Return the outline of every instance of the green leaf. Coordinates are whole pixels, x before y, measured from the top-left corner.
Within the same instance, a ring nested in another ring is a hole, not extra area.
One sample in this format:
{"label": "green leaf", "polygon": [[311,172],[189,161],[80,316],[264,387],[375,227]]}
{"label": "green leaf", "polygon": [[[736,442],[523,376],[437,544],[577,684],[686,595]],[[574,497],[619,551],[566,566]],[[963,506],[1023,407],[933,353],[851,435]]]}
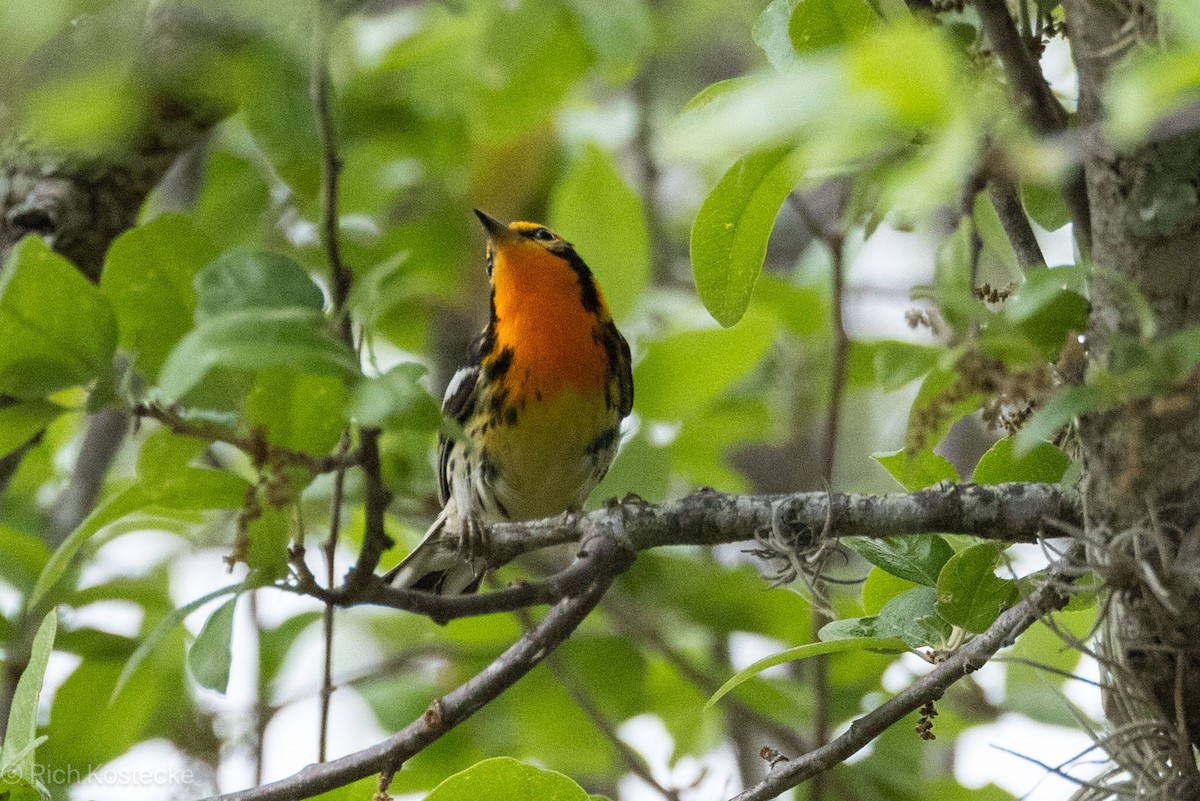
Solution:
{"label": "green leaf", "polygon": [[48,593],[57,586],[80,549],[90,538],[107,525],[132,512],[145,506],[149,501],[144,491],[137,485],[132,485],[110,497],[96,508],[59,546],[52,554],[37,579],[26,603],[27,608],[36,608]]}
{"label": "green leaf", "polygon": [[868,615],[877,615],[890,599],[918,585],[914,582],[894,575],[874,565],[862,586],[861,597],[864,612]]}
{"label": "green leaf", "polygon": [[723,684],[706,702],[705,709],[709,708],[730,691],[768,668],[788,662],[800,660],[820,655],[855,650],[864,650],[889,653],[901,653],[907,650],[903,642],[898,639],[889,638],[859,637],[811,643],[787,649],[759,660],[741,670]]}
{"label": "green leaf", "polygon": [[[642,200],[623,180],[609,155],[594,144],[588,144],[556,186],[550,198],[549,218],[553,227],[574,244],[578,253],[594,272],[614,318],[622,319],[630,313],[648,282],[650,271],[650,246],[645,211]],[[586,3],[600,8],[606,4]]]}
{"label": "green leaf", "polygon": [[107,253],[100,285],[112,305],[120,332],[120,346],[137,355],[137,366],[146,376],[155,376],[175,343],[191,328],[196,304],[196,292],[192,285],[194,277],[217,253],[216,247],[188,218],[177,214],[164,214],[147,223],[125,232],[116,239]]}
{"label": "green leaf", "polygon": [[0,766],[6,776],[15,776],[33,784],[36,780],[36,766],[34,754],[38,717],[38,705],[46,668],[53,648],[57,625],[56,611],[52,610],[42,619],[33,641],[28,662],[21,674],[12,698],[3,745],[0,749]]}
{"label": "green leaf", "polygon": [[1007,319],[1017,324],[1020,331],[1050,359],[1057,358],[1069,331],[1081,332],[1087,330],[1087,319],[1090,306],[1084,295],[1084,272],[1080,267],[1029,268],[1023,283],[1005,305],[1004,314]]}
{"label": "green leaf", "polygon": [[159,376],[159,386],[167,400],[177,400],[202,381],[217,366],[252,371],[278,366],[310,374],[351,376],[359,374],[358,363],[350,349],[327,331],[325,317],[314,311],[290,308],[272,310],[254,309],[209,319],[182,339],[169,356]]}
{"label": "green leaf", "polygon": [[123,667],[115,683],[110,700],[117,697],[129,679],[146,658],[159,647],[176,626],[180,625],[188,615],[212,601],[231,593],[239,593],[249,588],[246,583],[241,582],[215,590],[173,610],[162,618],[152,631],[140,642]]}
{"label": "green leaf", "polygon": [[356,386],[348,407],[348,414],[361,425],[389,428],[435,428],[441,419],[440,410],[436,402],[418,381],[429,371],[425,366],[417,362],[406,362],[397,365],[382,375],[362,381]]}
{"label": "green leaf", "polygon": [[429,793],[424,801],[476,801],[485,797],[489,801],[588,801],[588,794],[568,777],[556,772],[537,768],[507,757],[499,757],[482,761],[442,782]]}
{"label": "green leaf", "polygon": [[873,9],[863,0],[802,0],[792,11],[788,26],[789,39],[795,50],[801,52],[844,44],[855,40],[874,27],[878,19]]}
{"label": "green leaf", "polygon": [[791,149],[785,148],[755,154],[740,160],[728,170],[702,204],[692,227],[690,249],[696,288],[705,306],[721,326],[730,327],[741,319],[749,305],[753,288],[764,262],[768,240],[782,203],[794,188],[798,179],[798,170]]}
{"label": "green leaf", "polygon": [[927,586],[919,586],[902,593],[889,601],[880,612],[876,619],[876,632],[878,637],[898,637],[912,647],[943,646],[952,633],[951,624],[940,617],[936,608],[937,590]]}
{"label": "green leaf", "polygon": [[[4,801],[44,801],[48,797],[40,791],[29,781],[12,775],[6,770],[4,765],[0,762],[0,798]],[[38,740],[47,739],[43,737]]]}
{"label": "green leaf", "polygon": [[177,435],[168,429],[159,429],[143,443],[138,460],[138,476],[146,503],[176,509],[228,509],[241,507],[249,484],[244,479],[228,471],[192,467],[189,463],[198,457],[208,444],[205,440]]}
{"label": "green leaf", "polygon": [[849,537],[842,540],[871,563],[895,576],[930,587],[936,586],[939,574],[945,564],[955,553],[945,538],[935,534],[876,539],[861,537]]}
{"label": "green leaf", "polygon": [[574,15],[584,36],[597,58],[597,67],[612,81],[627,81],[634,77],[642,59],[652,42],[652,31],[650,15],[643,0],[609,0],[603,3],[597,3],[590,0],[564,0]]}
{"label": "green leaf", "polygon": [[960,375],[952,368],[934,368],[925,378],[914,400],[910,411],[906,436],[906,449],[911,453],[930,450],[940,442],[958,420],[978,409],[983,401],[979,392],[964,394],[959,388]]}
{"label": "green leaf", "polygon": [[259,516],[250,522],[247,533],[249,541],[245,556],[246,563],[252,570],[257,571],[257,579],[265,582],[281,577],[286,573],[288,561],[288,546],[290,538],[290,523],[293,510],[289,507],[278,509],[262,501],[263,507]]}
{"label": "green leaf", "polygon": [[112,374],[112,358],[117,342],[117,329],[113,312],[105,296],[68,262],[34,236],[26,236],[17,245],[0,271],[0,343],[0,392],[24,399],[38,399],[62,388],[86,384],[98,377]]}
{"label": "green leaf", "polygon": [[329,452],[339,441],[346,422],[344,413],[349,393],[342,378],[338,376],[297,373],[283,366],[263,370],[256,376],[251,390],[245,401],[246,421],[252,426],[261,426],[270,443],[302,452],[319,454]]}
{"label": "green leaf", "polygon": [[200,685],[224,694],[228,684],[232,656],[231,647],[232,629],[237,600],[236,596],[221,606],[208,618],[188,652],[188,666],[193,676]]}
{"label": "green leaf", "polygon": [[0,459],[25,444],[66,411],[61,407],[48,401],[34,400],[36,401],[17,402],[7,406],[0,406]]}
{"label": "green leaf", "polygon": [[[769,347],[774,335],[774,325],[769,319],[751,314],[740,325],[727,331],[717,330],[687,331],[650,344],[645,357],[634,369],[638,410],[648,419],[671,420],[685,418],[701,409],[754,367]],[[704,370],[679,369],[681,365],[697,365],[704,364]]]}
{"label": "green leaf", "polygon": [[878,638],[876,615],[856,618],[845,618],[832,621],[824,626],[818,631],[817,638],[821,641],[830,641],[865,638]]}
{"label": "green leaf", "polygon": [[927,449],[910,454],[904,448],[893,452],[872,454],[872,458],[882,466],[908,491],[920,490],[946,480],[957,482],[959,477],[953,465],[943,457]]}
{"label": "green leaf", "polygon": [[929,372],[945,352],[943,348],[892,340],[872,343],[875,375],[880,388],[886,392],[895,391],[920,378]]}
{"label": "green leaf", "polygon": [[944,566],[937,580],[937,612],[943,619],[970,632],[979,633],[987,629],[1017,594],[1017,582],[997,577],[993,571],[1003,550],[994,543],[982,543],[954,555]]}
{"label": "green leaf", "polygon": [[1063,386],[1047,399],[1022,426],[1014,437],[1013,452],[1015,458],[1022,458],[1039,443],[1051,439],[1058,430],[1086,412],[1097,411],[1110,407],[1114,402],[1110,394],[1099,387],[1086,385]]}
{"label": "green leaf", "polygon": [[27,593],[33,586],[48,560],[50,554],[44,541],[41,537],[0,524],[0,553],[4,553],[4,558],[0,560],[0,576],[23,594]]}
{"label": "green leaf", "polygon": [[1021,187],[1021,198],[1026,211],[1038,225],[1049,231],[1055,231],[1071,221],[1071,217],[1060,190],[1057,186],[1051,184],[1023,183]]}
{"label": "green leaf", "polygon": [[[985,252],[996,258],[1003,267],[1006,274],[1015,278],[1021,275],[1022,269],[1014,248],[1004,228],[989,191],[980,191],[975,195],[972,218],[981,239]],[[1003,281],[992,278],[993,285]]]}
{"label": "green leaf", "polygon": [[777,69],[782,70],[795,62],[797,55],[791,39],[789,30],[792,13],[802,0],[772,0],[758,17],[752,29],[752,39],[764,52],[769,62]]}
{"label": "green leaf", "polygon": [[1014,436],[1008,436],[998,441],[985,453],[976,466],[972,481],[977,484],[994,484],[1019,481],[1056,483],[1061,479],[1070,463],[1069,458],[1058,448],[1048,442],[1042,442],[1035,445],[1023,456],[1019,458],[1014,455]]}
{"label": "green leaf", "polygon": [[255,309],[304,309],[320,312],[324,304],[323,293],[306,271],[290,258],[271,252],[239,248],[222,253],[195,277],[196,290],[199,297],[196,315],[199,321],[227,314]]}

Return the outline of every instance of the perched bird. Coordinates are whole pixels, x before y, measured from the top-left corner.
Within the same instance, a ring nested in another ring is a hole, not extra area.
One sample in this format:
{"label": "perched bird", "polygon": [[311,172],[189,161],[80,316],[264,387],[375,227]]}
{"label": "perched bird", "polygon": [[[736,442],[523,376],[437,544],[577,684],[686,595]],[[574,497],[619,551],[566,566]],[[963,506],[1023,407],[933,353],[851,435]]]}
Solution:
{"label": "perched bird", "polygon": [[439,443],[439,498],[444,507],[417,548],[384,578],[390,585],[450,594],[475,592],[487,566],[483,555],[486,524],[536,519],[578,509],[606,473],[618,447],[621,420],[632,411],[633,389],[629,346],[616,327],[591,271],[569,243],[547,227],[531,222],[502,223],[476,209],[488,236],[486,259],[491,288],[490,321],[471,347],[471,365],[457,371],[446,390],[442,413],[461,428],[455,436],[441,436]]}

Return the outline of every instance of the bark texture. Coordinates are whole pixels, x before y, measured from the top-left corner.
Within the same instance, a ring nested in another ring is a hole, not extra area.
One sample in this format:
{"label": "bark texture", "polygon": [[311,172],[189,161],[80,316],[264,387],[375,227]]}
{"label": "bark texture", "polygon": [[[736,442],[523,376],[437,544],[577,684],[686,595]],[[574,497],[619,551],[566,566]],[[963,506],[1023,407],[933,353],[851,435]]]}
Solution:
{"label": "bark texture", "polygon": [[[1194,613],[1200,598],[1200,401],[1195,380],[1189,379],[1154,396],[1083,418],[1080,431],[1085,463],[1083,490],[1092,556],[1113,591],[1113,612],[1104,646],[1112,663],[1110,692],[1141,700],[1174,744],[1176,775],[1168,779],[1167,798],[1200,798],[1191,745],[1200,742],[1200,620]],[[1080,78],[1079,120],[1084,134],[1086,182],[1090,201],[1095,265],[1089,338],[1090,353],[1100,366],[1123,372],[1140,365],[1133,346],[1142,328],[1133,300],[1138,292],[1150,306],[1160,338],[1200,324],[1200,202],[1200,134],[1195,131],[1122,150],[1106,140],[1103,129],[1105,84],[1118,63],[1158,40],[1155,4],[1066,0],[1067,22]],[[1127,703],[1108,703],[1109,713]],[[1131,721],[1113,719],[1114,728]]]}

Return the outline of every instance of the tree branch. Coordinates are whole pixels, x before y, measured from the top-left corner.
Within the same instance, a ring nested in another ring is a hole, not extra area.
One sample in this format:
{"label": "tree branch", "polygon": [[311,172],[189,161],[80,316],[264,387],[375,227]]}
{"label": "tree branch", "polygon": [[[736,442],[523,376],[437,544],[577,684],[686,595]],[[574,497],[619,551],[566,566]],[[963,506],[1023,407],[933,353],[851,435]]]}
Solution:
{"label": "tree branch", "polygon": [[988,187],[989,194],[1008,239],[1016,254],[1019,265],[1026,271],[1032,268],[1047,266],[1039,244],[1023,207],[1016,182],[1010,178],[993,175],[989,178]]}
{"label": "tree branch", "polygon": [[[1027,43],[1018,31],[1005,0],[973,0],[985,32],[1003,67],[1009,86],[1032,128],[1041,135],[1059,134],[1067,129],[1068,113],[1053,95]],[[1072,169],[1063,184],[1063,194],[1074,224],[1074,231],[1081,250],[1086,255],[1091,251],[1091,226],[1089,202],[1082,169]]]}
{"label": "tree branch", "polygon": [[293,776],[259,787],[219,796],[215,801],[292,801],[317,795],[374,774],[395,771],[407,760],[480,709],[530,671],[567,638],[599,602],[615,578],[631,561],[623,543],[614,535],[596,537],[594,548],[603,556],[591,583],[579,594],[558,602],[535,627],[478,674],[442,698],[434,701],[423,715],[396,734],[372,747],[326,763],[311,765]]}
{"label": "tree branch", "polygon": [[[734,797],[731,801],[768,801],[839,764],[868,744],[888,728],[927,703],[935,701],[954,683],[983,666],[1001,648],[1011,644],[1016,637],[1044,615],[1065,605],[1069,599],[1067,591],[1059,580],[1063,578],[1062,570],[1051,570],[1046,582],[1022,601],[1000,615],[989,629],[976,637],[930,672],[869,713],[854,721],[846,733],[797,759],[779,763],[761,782]],[[1064,562],[1070,564],[1069,556]]]}

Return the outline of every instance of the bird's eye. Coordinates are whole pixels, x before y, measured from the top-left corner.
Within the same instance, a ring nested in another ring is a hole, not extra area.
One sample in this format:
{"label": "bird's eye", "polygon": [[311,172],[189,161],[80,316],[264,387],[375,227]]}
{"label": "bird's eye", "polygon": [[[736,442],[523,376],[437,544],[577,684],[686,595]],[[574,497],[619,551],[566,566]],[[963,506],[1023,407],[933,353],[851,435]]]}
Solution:
{"label": "bird's eye", "polygon": [[539,227],[532,232],[531,235],[534,239],[547,242],[556,240],[555,235],[549,230],[543,227]]}

